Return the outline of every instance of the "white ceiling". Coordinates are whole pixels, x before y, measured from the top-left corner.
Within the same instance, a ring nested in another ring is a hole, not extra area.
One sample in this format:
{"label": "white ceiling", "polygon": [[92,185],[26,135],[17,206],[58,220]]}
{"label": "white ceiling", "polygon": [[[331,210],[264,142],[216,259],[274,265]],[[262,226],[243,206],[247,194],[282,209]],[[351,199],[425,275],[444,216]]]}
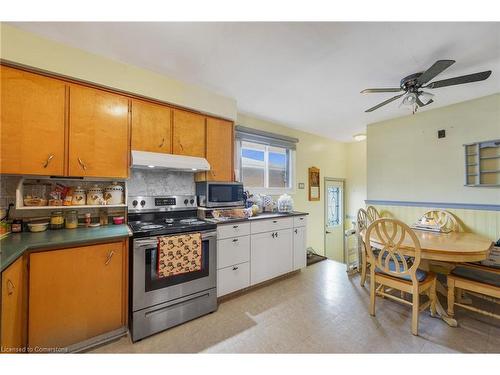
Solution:
{"label": "white ceiling", "polygon": [[240,112],[284,124],[291,127],[345,141],[352,141],[352,135],[364,131],[367,124],[409,114],[408,109],[398,108],[399,101],[367,114],[364,110],[394,95],[390,93],[361,95],[360,90],[370,87],[398,87],[400,78],[415,72],[423,71],[439,59],[455,59],[456,63],[435,79],[443,79],[490,69],[494,72],[487,81],[431,90],[436,95],[435,102],[426,110],[491,94],[500,91],[500,23],[309,23],[186,23],[172,22],[150,23],[49,23],[13,23],[15,26],[81,49],[158,72],[199,85],[236,99]]}

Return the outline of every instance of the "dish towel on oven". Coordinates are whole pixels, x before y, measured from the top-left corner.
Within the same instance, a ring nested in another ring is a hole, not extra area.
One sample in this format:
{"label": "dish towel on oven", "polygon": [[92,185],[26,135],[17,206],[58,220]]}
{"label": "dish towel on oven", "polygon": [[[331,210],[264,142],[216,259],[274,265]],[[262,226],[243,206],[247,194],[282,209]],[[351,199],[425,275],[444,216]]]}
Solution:
{"label": "dish towel on oven", "polygon": [[169,236],[163,236],[158,238],[158,277],[163,278],[201,270],[202,266],[202,254],[201,233],[188,234]]}

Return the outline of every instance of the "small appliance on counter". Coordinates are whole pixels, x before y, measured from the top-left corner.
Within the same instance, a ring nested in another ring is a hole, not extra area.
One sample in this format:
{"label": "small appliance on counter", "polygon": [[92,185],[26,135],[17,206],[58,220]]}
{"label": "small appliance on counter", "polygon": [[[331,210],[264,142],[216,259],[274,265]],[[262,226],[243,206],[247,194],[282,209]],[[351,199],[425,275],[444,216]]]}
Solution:
{"label": "small appliance on counter", "polygon": [[[216,224],[197,218],[196,196],[189,195],[183,196],[130,196],[128,202],[129,207],[128,222],[133,234],[130,241],[131,289],[130,318],[130,331],[134,342],[156,333],[217,310],[216,275],[217,237]],[[182,272],[165,276],[163,271],[177,270],[179,262],[192,255],[189,251],[176,260],[163,262],[162,237],[176,236],[178,240],[186,235],[190,235],[200,240],[195,240],[199,250],[196,255],[201,258],[201,264],[197,264],[195,269],[181,267]]]}
{"label": "small appliance on counter", "polygon": [[205,181],[196,183],[196,194],[198,198],[198,205],[202,207],[212,208],[225,207],[236,207],[240,206],[243,207],[245,203],[244,196],[243,184],[239,182],[221,182]]}

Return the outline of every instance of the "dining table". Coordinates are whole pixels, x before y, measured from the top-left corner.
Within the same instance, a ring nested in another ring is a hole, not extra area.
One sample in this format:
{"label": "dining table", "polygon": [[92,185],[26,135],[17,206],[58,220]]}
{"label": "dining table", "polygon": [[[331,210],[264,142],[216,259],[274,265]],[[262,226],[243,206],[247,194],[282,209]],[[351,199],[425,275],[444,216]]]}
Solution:
{"label": "dining table", "polygon": [[[491,240],[481,235],[469,232],[435,232],[418,229],[413,229],[419,241],[421,249],[421,262],[419,268],[427,271],[434,270],[440,266],[450,271],[459,263],[466,262],[477,262],[487,259],[494,244]],[[457,321],[449,315],[441,304],[436,295],[436,311],[439,317],[452,327],[457,327]],[[400,246],[400,251],[403,255],[411,257],[415,252],[412,239],[406,235]],[[372,231],[370,237],[370,242],[372,247],[381,249],[383,247],[382,242],[378,237],[376,231]],[[445,291],[447,289],[438,281],[437,289]],[[361,233],[364,239],[364,231]]]}

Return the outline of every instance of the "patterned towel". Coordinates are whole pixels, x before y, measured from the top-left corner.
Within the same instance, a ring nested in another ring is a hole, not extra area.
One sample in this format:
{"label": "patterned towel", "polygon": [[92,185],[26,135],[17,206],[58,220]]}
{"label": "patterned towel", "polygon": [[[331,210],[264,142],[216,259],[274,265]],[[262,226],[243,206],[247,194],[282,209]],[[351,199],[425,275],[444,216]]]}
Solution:
{"label": "patterned towel", "polygon": [[191,272],[200,271],[202,266],[202,256],[201,233],[158,237],[158,277],[163,278]]}

